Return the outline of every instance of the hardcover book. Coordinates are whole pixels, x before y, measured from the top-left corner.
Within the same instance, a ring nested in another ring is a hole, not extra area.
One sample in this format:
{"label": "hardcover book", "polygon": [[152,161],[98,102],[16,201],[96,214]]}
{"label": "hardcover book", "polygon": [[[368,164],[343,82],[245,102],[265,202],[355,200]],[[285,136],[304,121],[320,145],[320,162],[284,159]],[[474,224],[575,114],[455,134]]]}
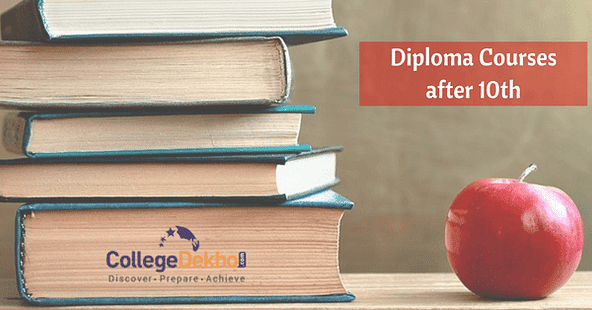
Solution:
{"label": "hardcover book", "polygon": [[336,172],[336,153],[342,151],[341,147],[327,147],[297,154],[277,154],[273,153],[252,155],[143,157],[133,156],[101,157],[82,157],[74,161],[67,157],[31,159],[27,158],[0,161],[0,196],[4,201],[93,200],[185,200],[206,199],[232,201],[232,200],[281,201],[287,200],[331,187],[339,182]]}
{"label": "hardcover book", "polygon": [[24,205],[18,209],[16,219],[16,259],[18,290],[25,299],[37,305],[154,304],[171,303],[255,303],[278,302],[327,302],[352,301],[355,297],[346,290],[340,278],[338,261],[339,223],[344,211],[353,208],[353,202],[329,190],[314,195],[274,205],[164,202],[126,203],[45,203]]}
{"label": "hardcover book", "polygon": [[136,155],[162,155],[268,153],[272,152],[295,153],[312,150],[310,145],[298,145],[298,139],[302,114],[312,114],[316,111],[314,106],[280,105],[264,108],[235,107],[205,108],[179,111],[137,112],[95,112],[83,113],[39,114],[20,112],[14,112],[7,114],[4,120],[3,143],[6,149],[14,153],[33,157],[62,157]]}
{"label": "hardcover book", "polygon": [[0,107],[20,110],[134,108],[156,108],[187,107],[209,105],[265,105],[280,104],[289,100],[292,89],[291,67],[287,48],[281,38],[250,37],[213,40],[164,42],[131,42],[108,44],[56,44],[9,42],[0,42],[0,84],[3,90],[0,94]]}
{"label": "hardcover book", "polygon": [[132,1],[128,0],[111,1],[107,0],[24,0],[3,14],[1,18],[2,40],[43,41],[89,40],[146,39],[197,38],[239,36],[281,36],[291,45],[330,39],[347,35],[345,28],[336,26],[333,16],[331,0],[304,0],[294,1],[272,0],[248,1],[236,0],[204,1],[196,0],[163,2],[159,0]]}

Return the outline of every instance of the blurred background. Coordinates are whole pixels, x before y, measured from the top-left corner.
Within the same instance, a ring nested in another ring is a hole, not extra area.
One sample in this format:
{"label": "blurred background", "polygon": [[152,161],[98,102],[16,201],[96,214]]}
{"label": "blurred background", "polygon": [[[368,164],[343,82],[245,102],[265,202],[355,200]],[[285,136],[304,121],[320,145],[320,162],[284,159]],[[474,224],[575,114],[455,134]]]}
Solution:
{"label": "blurred background", "polygon": [[[592,238],[592,114],[590,107],[358,107],[358,44],[362,41],[590,41],[592,37],[592,0],[496,0],[492,1],[460,0],[334,0],[333,4],[336,23],[350,32],[349,37],[290,48],[295,77],[293,103],[317,105],[317,114],[304,117],[300,142],[320,146],[338,144],[346,149],[338,158],[338,172],[343,181],[335,190],[356,203],[355,209],[345,214],[342,223],[340,262],[343,273],[378,272],[451,272],[444,249],[444,225],[448,209],[453,199],[468,183],[481,178],[498,177],[517,178],[530,163],[536,163],[540,168],[528,177],[528,182],[555,186],[567,192],[578,206],[585,226],[585,247],[579,270],[592,270],[592,251],[589,242]],[[6,204],[0,207],[0,277],[13,277],[13,218],[17,204]],[[19,0],[0,0],[0,11],[5,11]]]}

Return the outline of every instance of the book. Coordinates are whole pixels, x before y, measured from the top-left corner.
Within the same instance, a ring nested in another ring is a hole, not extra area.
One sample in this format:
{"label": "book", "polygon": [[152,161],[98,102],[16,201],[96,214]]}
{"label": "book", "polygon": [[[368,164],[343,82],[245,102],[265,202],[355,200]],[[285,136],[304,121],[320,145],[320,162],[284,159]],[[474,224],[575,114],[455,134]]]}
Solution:
{"label": "book", "polygon": [[336,26],[333,16],[331,0],[320,0],[290,1],[276,0],[244,1],[239,0],[205,1],[196,0],[184,1],[169,1],[164,3],[160,0],[131,1],[97,0],[70,0],[66,1],[52,0],[24,0],[1,15],[2,40],[41,41],[115,40],[122,39],[130,40],[147,39],[177,39],[241,36],[282,36],[289,45],[301,44],[345,36],[347,32],[344,28]]}
{"label": "book", "polygon": [[302,115],[315,113],[315,106],[280,105],[263,108],[241,107],[226,107],[185,110],[113,112],[64,113],[39,113],[13,112],[6,114],[4,119],[3,142],[6,150],[29,157],[69,157],[92,156],[138,155],[179,155],[261,153],[279,152],[284,153],[295,153],[311,151],[310,145],[298,145],[298,138]]}
{"label": "book", "polygon": [[189,107],[207,105],[266,105],[281,104],[289,101],[292,89],[291,65],[287,48],[281,38],[250,37],[212,40],[167,42],[128,42],[108,44],[56,44],[17,42],[0,42],[0,84],[3,90],[0,96],[0,108],[20,110],[143,108]]}
{"label": "book", "polygon": [[23,158],[0,161],[0,200],[13,201],[109,200],[183,200],[208,199],[229,201],[236,200],[283,201],[331,187],[340,181],[336,174],[336,154],[343,149],[335,145],[334,147],[315,148],[311,151],[295,154],[279,154],[275,153],[251,155],[201,156],[166,156],[152,157],[126,156],[104,157],[82,157],[74,161],[68,157],[46,158]]}
{"label": "book", "polygon": [[52,203],[26,204],[18,209],[16,219],[16,259],[18,289],[22,297],[32,303],[40,305],[81,305],[114,304],[310,302],[352,301],[355,297],[346,290],[340,278],[338,261],[339,223],[343,213],[353,207],[353,202],[330,190],[274,205],[164,202],[123,203]]}

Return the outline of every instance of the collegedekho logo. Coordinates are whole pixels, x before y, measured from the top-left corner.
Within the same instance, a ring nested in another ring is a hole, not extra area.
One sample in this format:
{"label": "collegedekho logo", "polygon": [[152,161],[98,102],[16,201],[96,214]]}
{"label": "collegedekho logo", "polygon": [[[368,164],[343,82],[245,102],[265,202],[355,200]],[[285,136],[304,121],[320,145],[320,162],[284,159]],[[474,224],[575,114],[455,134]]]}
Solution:
{"label": "collegedekho logo", "polygon": [[[153,269],[157,272],[161,273],[170,268],[246,268],[246,252],[239,252],[234,255],[231,253],[222,253],[219,251],[209,251],[198,252],[200,245],[199,241],[190,229],[180,226],[175,226],[163,231],[166,233],[155,245],[153,249],[141,249],[123,252],[116,250],[108,251],[106,255],[106,265],[110,268],[124,268]],[[190,245],[181,249],[175,254],[170,255],[154,254],[156,248],[163,248],[167,247],[169,242],[174,239],[189,241]]]}

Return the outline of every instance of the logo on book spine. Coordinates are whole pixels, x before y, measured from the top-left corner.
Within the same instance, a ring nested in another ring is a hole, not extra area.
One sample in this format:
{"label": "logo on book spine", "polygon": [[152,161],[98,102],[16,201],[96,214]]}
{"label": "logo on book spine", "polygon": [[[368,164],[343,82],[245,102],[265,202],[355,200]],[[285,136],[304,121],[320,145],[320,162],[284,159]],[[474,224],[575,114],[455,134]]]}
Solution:
{"label": "logo on book spine", "polygon": [[154,268],[156,272],[163,272],[168,268],[246,268],[246,252],[240,252],[236,255],[230,255],[216,251],[205,251],[202,253],[196,253],[200,247],[200,243],[193,232],[187,228],[180,226],[175,226],[176,229],[170,228],[165,231],[165,236],[160,239],[159,248],[165,247],[165,243],[171,239],[178,237],[183,240],[187,240],[191,242],[191,246],[192,252],[184,250],[179,250],[178,255],[157,255],[143,254],[141,250],[136,250],[125,253],[120,253],[114,250],[110,251],[106,254],[106,263],[109,268],[141,268],[150,269]]}

